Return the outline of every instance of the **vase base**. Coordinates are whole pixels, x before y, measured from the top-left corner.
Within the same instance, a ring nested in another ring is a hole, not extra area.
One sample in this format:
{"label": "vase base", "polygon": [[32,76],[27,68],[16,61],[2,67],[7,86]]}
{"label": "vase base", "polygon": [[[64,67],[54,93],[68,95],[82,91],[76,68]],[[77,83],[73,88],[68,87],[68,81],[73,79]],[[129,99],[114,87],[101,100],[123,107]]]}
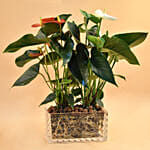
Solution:
{"label": "vase base", "polygon": [[103,109],[101,112],[85,113],[57,113],[51,114],[46,111],[47,121],[47,135],[48,143],[62,143],[81,142],[103,142],[107,140],[107,132],[108,124],[107,126],[108,121],[107,117],[108,115],[107,111]]}

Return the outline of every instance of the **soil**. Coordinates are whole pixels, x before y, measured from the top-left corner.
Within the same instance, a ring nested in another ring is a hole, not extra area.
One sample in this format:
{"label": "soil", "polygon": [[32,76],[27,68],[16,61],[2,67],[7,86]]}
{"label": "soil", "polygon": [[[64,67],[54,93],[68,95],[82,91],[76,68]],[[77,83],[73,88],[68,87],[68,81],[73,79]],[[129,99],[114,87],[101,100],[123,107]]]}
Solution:
{"label": "soil", "polygon": [[89,108],[83,108],[83,106],[81,105],[76,105],[74,108],[74,110],[71,106],[70,108],[69,106],[63,109],[61,108],[59,109],[58,110],[56,106],[50,106],[47,111],[50,113],[58,113],[73,112],[88,112],[92,113],[94,111],[100,111],[101,113],[102,109],[100,106],[96,105],[95,109],[93,106],[89,106]]}

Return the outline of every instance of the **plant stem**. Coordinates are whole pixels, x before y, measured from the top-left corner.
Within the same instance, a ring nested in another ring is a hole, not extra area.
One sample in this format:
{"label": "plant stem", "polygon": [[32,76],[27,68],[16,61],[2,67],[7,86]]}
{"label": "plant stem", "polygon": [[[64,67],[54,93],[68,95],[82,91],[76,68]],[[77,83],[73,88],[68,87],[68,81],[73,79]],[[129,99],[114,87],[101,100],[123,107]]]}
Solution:
{"label": "plant stem", "polygon": [[51,84],[51,79],[49,74],[46,69],[44,65],[42,63],[42,66],[44,70],[47,75],[50,85],[51,89],[54,89],[52,83]]}
{"label": "plant stem", "polygon": [[98,29],[97,33],[100,37],[100,31],[102,20],[102,18],[100,18],[100,22],[98,24]]}
{"label": "plant stem", "polygon": [[85,43],[87,46],[87,18],[84,18],[84,22],[86,34]]}
{"label": "plant stem", "polygon": [[[50,85],[47,86],[50,87],[50,88],[53,92],[54,87],[53,89],[53,86],[51,82],[51,79],[49,73],[47,72],[48,68],[47,67],[47,71],[43,64],[42,63],[42,66],[44,70],[47,75]],[[40,62],[40,60],[42,59],[38,58]],[[46,56],[44,56],[45,58],[46,60]],[[46,79],[45,76],[44,78]],[[46,83],[48,84],[47,81]],[[44,76],[44,75],[43,74],[43,76]]]}
{"label": "plant stem", "polygon": [[49,88],[49,89],[53,91],[53,90],[47,82],[47,81],[45,77],[42,73],[39,72],[39,76],[40,74],[43,78],[45,82]]}

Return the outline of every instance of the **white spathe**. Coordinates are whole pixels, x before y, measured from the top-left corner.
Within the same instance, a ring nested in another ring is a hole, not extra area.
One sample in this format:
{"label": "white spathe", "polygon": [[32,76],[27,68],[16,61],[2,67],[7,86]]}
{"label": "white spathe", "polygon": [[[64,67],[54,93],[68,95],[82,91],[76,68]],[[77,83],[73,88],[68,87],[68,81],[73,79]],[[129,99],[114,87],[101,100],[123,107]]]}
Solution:
{"label": "white spathe", "polygon": [[109,15],[103,12],[102,10],[98,9],[95,11],[95,16],[99,17],[110,20],[116,20],[117,18]]}

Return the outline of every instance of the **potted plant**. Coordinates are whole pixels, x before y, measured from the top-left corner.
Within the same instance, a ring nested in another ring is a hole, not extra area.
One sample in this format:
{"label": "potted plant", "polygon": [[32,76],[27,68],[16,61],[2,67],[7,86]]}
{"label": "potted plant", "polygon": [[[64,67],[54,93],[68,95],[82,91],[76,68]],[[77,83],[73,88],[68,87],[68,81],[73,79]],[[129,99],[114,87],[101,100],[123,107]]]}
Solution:
{"label": "potted plant", "polygon": [[[116,18],[108,15],[100,10],[96,10],[94,15],[81,10],[81,12],[84,18],[82,23],[77,25],[74,21],[71,22],[67,20],[72,14],[63,14],[53,18],[41,18],[39,24],[33,24],[32,27],[40,27],[36,35],[30,34],[26,34],[16,41],[10,44],[4,51],[5,52],[13,53],[25,47],[37,45],[37,48],[27,50],[20,56],[16,58],[15,62],[18,67],[22,67],[29,62],[36,59],[37,63],[34,64],[25,71],[23,75],[16,80],[12,87],[17,86],[23,86],[28,84],[39,75],[42,77],[50,91],[49,95],[45,99],[39,106],[55,101],[55,105],[51,106],[47,109],[48,119],[48,137],[50,142],[56,142],[89,141],[91,140],[96,141],[105,141],[107,138],[107,112],[104,108],[102,100],[104,95],[103,90],[104,87],[107,82],[113,84],[114,86],[118,86],[115,80],[115,76],[125,79],[122,75],[113,74],[113,68],[121,59],[125,59],[129,64],[140,65],[136,57],[131,50],[131,48],[139,44],[145,40],[147,33],[143,32],[138,32],[117,34],[110,36],[108,32],[101,34],[101,24],[103,19],[115,20]],[[67,28],[63,28],[65,24]],[[80,38],[82,34],[83,38]],[[54,78],[53,75],[52,70],[54,74]]]}

